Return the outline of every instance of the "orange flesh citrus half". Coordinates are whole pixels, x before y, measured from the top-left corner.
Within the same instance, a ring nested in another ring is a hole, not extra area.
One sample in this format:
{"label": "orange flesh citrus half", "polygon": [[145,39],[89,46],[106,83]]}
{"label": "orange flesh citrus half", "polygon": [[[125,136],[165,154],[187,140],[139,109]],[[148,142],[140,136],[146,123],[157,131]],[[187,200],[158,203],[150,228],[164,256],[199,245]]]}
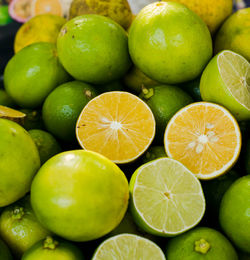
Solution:
{"label": "orange flesh citrus half", "polygon": [[145,152],[153,140],[155,133],[155,120],[153,114],[148,106],[140,99],[136,96],[127,92],[114,91],[116,92],[108,92],[98,96],[90,101],[84,108],[79,117],[76,127],[76,132],[77,138],[82,148],[100,153],[116,163],[127,163],[133,161]]}
{"label": "orange flesh citrus half", "polygon": [[58,0],[35,0],[33,3],[32,12],[32,16],[37,16],[35,15],[43,14],[47,13],[62,16],[63,14],[62,5],[60,1]]}
{"label": "orange flesh citrus half", "polygon": [[198,102],[185,107],[176,113],[173,118],[169,121],[165,132],[164,143],[166,152],[168,156],[177,160],[184,164],[188,168],[200,179],[212,179],[228,171],[234,164],[237,160],[239,156],[241,148],[241,133],[237,122],[231,114],[226,109],[219,105],[207,102]]}

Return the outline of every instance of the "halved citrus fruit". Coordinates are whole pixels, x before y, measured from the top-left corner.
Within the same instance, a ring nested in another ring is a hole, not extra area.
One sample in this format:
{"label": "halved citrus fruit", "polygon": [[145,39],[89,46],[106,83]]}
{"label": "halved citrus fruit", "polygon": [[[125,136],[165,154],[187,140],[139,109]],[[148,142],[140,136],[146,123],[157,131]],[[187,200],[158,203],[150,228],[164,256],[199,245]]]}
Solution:
{"label": "halved citrus fruit", "polygon": [[77,138],[82,148],[100,153],[116,163],[127,163],[133,161],[145,152],[153,140],[155,133],[155,120],[152,112],[148,106],[140,99],[136,96],[127,92],[117,91],[105,93],[94,98],[85,106],[81,113],[77,122],[76,131]]}
{"label": "halved citrus fruit", "polygon": [[63,16],[63,8],[60,0],[34,0],[32,3],[32,16],[34,16],[47,13],[56,15]]}
{"label": "halved citrus fruit", "polygon": [[26,114],[11,108],[4,106],[0,105],[0,118],[7,119],[13,121],[22,125],[24,124],[24,119],[26,116]]}
{"label": "halved citrus fruit", "polygon": [[235,119],[224,107],[208,102],[198,102],[187,106],[176,113],[169,122],[165,132],[164,143],[166,152],[168,156],[181,162],[199,178],[202,179],[210,179],[215,178],[227,172],[235,163],[239,156],[241,148],[241,134],[239,126]]}

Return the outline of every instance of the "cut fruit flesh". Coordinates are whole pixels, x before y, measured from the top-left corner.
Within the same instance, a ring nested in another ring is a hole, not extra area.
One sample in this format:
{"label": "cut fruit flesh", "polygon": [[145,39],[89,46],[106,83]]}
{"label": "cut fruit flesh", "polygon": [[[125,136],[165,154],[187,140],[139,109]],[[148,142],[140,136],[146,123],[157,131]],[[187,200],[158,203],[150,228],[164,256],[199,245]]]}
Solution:
{"label": "cut fruit flesh", "polygon": [[149,240],[136,235],[128,234],[121,234],[123,235],[118,235],[104,241],[98,248],[92,259],[93,260],[150,260],[155,259],[160,260],[164,260],[166,259],[161,249],[156,244]]}
{"label": "cut fruit flesh", "polygon": [[163,236],[170,236],[177,235],[186,231],[198,224],[205,212],[205,201],[201,185],[198,179],[184,166],[178,161],[168,158],[161,158],[141,166],[133,175],[130,184],[130,190],[132,194],[132,212],[137,223],[142,228],[151,234]]}
{"label": "cut fruit flesh", "polygon": [[21,23],[23,23],[27,21],[31,16],[31,6],[32,0],[12,0],[10,4],[9,5],[9,13],[12,18],[17,21]]}
{"label": "cut fruit flesh", "polygon": [[77,123],[76,130],[77,138],[82,148],[100,153],[116,163],[125,163],[133,161],[146,151],[153,139],[155,134],[155,120],[153,114],[148,106],[140,99],[134,95],[126,92],[115,91],[102,94],[91,100],[85,107],[81,113]]}
{"label": "cut fruit flesh", "polygon": [[198,102],[185,107],[175,114],[168,124],[165,132],[164,143],[167,155],[181,162],[199,178],[202,179],[212,179],[228,171],[234,164],[238,158],[241,148],[241,133],[237,122],[233,116],[223,107],[209,102]]}
{"label": "cut fruit flesh", "polygon": [[24,121],[24,119],[26,116],[27,115],[21,112],[8,107],[2,106],[0,104],[0,118],[7,119],[13,121],[22,125],[23,125]]}
{"label": "cut fruit flesh", "polygon": [[63,16],[63,9],[60,0],[34,0],[32,4],[32,16],[34,16],[47,13],[56,15]]}

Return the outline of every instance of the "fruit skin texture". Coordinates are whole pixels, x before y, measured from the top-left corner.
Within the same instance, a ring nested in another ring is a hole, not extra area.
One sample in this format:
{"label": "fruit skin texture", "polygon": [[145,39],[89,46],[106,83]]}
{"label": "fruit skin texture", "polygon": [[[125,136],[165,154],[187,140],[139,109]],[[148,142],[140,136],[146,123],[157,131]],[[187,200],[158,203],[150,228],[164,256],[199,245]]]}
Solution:
{"label": "fruit skin texture", "polygon": [[75,128],[77,120],[81,112],[84,107],[91,99],[97,95],[96,91],[91,85],[78,81],[73,81],[61,85],[54,90],[46,99],[43,106],[42,112],[43,118],[45,125],[49,132],[50,132],[62,140],[67,141],[72,141],[76,139],[75,134]]}
{"label": "fruit skin texture", "polygon": [[62,26],[66,23],[66,19],[63,18],[59,16],[49,14],[45,14],[43,15],[39,15],[34,17],[20,27],[15,37],[14,48],[16,54],[19,51],[23,48],[33,43],[40,42],[50,42],[55,44],[57,40],[57,37],[59,33]]}
{"label": "fruit skin texture", "polygon": [[218,32],[216,36],[215,43],[215,54],[223,50],[231,50],[243,56],[250,62],[250,51],[249,47],[250,37],[250,8],[246,8],[237,11],[227,19]]}
{"label": "fruit skin texture", "polygon": [[43,227],[38,221],[31,207],[30,202],[30,197],[28,196],[14,204],[9,206],[5,208],[1,215],[0,220],[0,234],[2,238],[9,246],[14,254],[20,256],[27,250],[36,243],[51,233]]}
{"label": "fruit skin texture", "polygon": [[0,90],[0,105],[9,107],[14,108],[16,106],[15,103],[11,97],[7,94],[5,90],[1,89]]}
{"label": "fruit skin texture", "polygon": [[83,260],[84,258],[80,250],[73,244],[64,240],[56,238],[56,240],[50,237],[47,237],[47,238],[38,242],[28,250],[25,253],[22,258],[22,260],[44,260],[42,259],[51,260]]}
{"label": "fruit skin texture", "polygon": [[129,195],[127,179],[121,170],[112,162],[106,158],[96,153],[82,150],[76,150],[59,154],[52,158],[43,165],[33,181],[31,191],[31,204],[40,222],[46,227],[54,233],[66,239],[74,241],[87,241],[95,239],[105,235],[115,228],[121,221],[124,216],[127,209]]}
{"label": "fruit skin texture", "polygon": [[61,61],[65,68],[75,79],[94,84],[102,84],[114,81],[125,75],[129,68],[131,63],[128,51],[127,41],[127,33],[120,25],[108,18],[98,15],[82,15],[71,20],[64,25],[59,35],[57,42],[58,54]]}
{"label": "fruit skin texture", "polygon": [[[198,15],[199,15],[202,20],[206,23],[211,33],[214,34],[223,21],[232,13],[233,9],[233,1],[231,0],[201,0],[203,1],[197,0],[171,0],[185,5]],[[166,1],[168,0],[164,0],[162,1]]]}
{"label": "fruit skin texture", "polygon": [[194,79],[198,77],[212,56],[212,39],[206,24],[193,12],[183,5],[173,2],[156,2],[145,7],[137,16],[131,26],[129,33],[129,49],[131,57],[135,65],[150,78],[163,83],[170,84],[175,84],[180,83]]}
{"label": "fruit skin texture", "polygon": [[[231,244],[227,239],[227,238],[217,231],[213,229],[205,227],[198,227],[187,232],[177,237],[170,240],[167,245],[166,251],[166,255],[168,260],[200,260],[204,259],[209,260],[239,260],[235,250]],[[206,241],[202,241],[205,245],[209,244],[210,248],[209,249],[205,247],[205,249],[201,247],[197,253],[195,242],[200,240],[203,239]],[[203,253],[199,251],[200,249]],[[208,249],[207,253],[206,249]]]}
{"label": "fruit skin texture", "polygon": [[239,179],[231,185],[224,195],[220,207],[220,212],[219,216],[220,224],[224,232],[237,247],[246,253],[250,253],[250,232],[249,234],[250,226],[250,217],[249,213],[250,207],[250,174]]}
{"label": "fruit skin texture", "polygon": [[16,123],[13,122],[6,119],[0,119],[0,158],[1,156],[0,165],[0,207],[6,206],[16,201],[25,195],[29,191],[32,180],[34,176],[38,170],[40,166],[40,160],[38,151],[33,141],[28,132]]}
{"label": "fruit skin texture", "polygon": [[242,105],[235,100],[235,99],[226,87],[225,83],[224,83],[220,74],[217,60],[220,53],[214,57],[209,63],[203,72],[200,83],[200,89],[202,100],[216,103],[221,105],[228,109],[235,117],[239,121],[246,120],[250,120],[250,111],[248,110]]}
{"label": "fruit skin texture", "polygon": [[11,254],[9,249],[8,248],[2,240],[0,240],[0,259],[3,260],[13,260],[13,258]]}
{"label": "fruit skin texture", "polygon": [[96,14],[105,16],[110,18],[119,24],[126,29],[129,27],[132,21],[132,12],[128,3],[127,0],[77,0],[73,0],[70,7],[70,19],[74,18],[74,17],[86,14]]}
{"label": "fruit skin texture", "polygon": [[51,43],[35,43],[26,47],[17,53],[8,63],[4,72],[4,85],[7,92],[14,100],[18,105],[24,108],[34,108],[39,107],[50,92],[57,86],[69,80],[69,76],[60,63],[57,54],[56,46]]}

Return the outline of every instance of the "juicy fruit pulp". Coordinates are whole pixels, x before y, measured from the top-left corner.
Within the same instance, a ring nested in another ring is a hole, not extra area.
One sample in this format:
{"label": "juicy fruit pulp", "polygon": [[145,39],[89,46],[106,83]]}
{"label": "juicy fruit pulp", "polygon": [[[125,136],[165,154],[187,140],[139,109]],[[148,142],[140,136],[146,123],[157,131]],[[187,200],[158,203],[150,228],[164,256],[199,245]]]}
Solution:
{"label": "juicy fruit pulp", "polygon": [[0,158],[1,156],[0,165],[0,207],[6,206],[14,202],[22,197],[29,191],[31,183],[33,178],[40,166],[40,160],[38,152],[36,147],[33,141],[27,132],[22,127],[15,123],[6,119],[0,119]]}
{"label": "juicy fruit pulp", "polygon": [[21,23],[23,23],[27,21],[31,16],[31,4],[32,0],[12,0],[9,6],[9,13],[12,18],[17,21]]}
{"label": "juicy fruit pulp", "polygon": [[230,169],[237,160],[241,149],[241,133],[238,124],[232,115],[224,108],[216,104],[205,102],[197,102],[199,103],[194,103],[178,111],[169,122],[166,129],[164,141],[166,152],[168,156],[181,162],[199,178],[202,179],[211,179],[217,177]]}
{"label": "juicy fruit pulp", "polygon": [[212,55],[212,43],[211,36],[207,27],[203,21],[193,12],[183,5],[172,2],[156,2],[145,7],[138,15],[135,19],[129,31],[129,49],[132,60],[137,67],[149,77],[157,81],[168,84],[174,84],[192,80],[199,76]]}
{"label": "juicy fruit pulp", "polygon": [[81,146],[85,149],[97,152],[105,156],[116,163],[125,163],[133,161],[146,151],[153,139],[155,134],[155,119],[149,107],[140,99],[138,97],[127,92],[109,92],[98,96],[89,102],[85,107],[79,117],[76,128],[77,138]]}
{"label": "juicy fruit pulp", "polygon": [[228,109],[236,118],[238,120],[250,120],[250,63],[244,58],[238,54],[230,51],[223,51],[212,59],[204,71],[201,78],[200,86],[201,96],[204,101],[208,101],[217,103],[222,105]]}
{"label": "juicy fruit pulp", "polygon": [[113,163],[104,157],[94,152],[80,150],[78,151],[71,151],[62,153],[52,158],[43,165],[34,179],[31,188],[31,200],[32,206],[40,222],[55,234],[72,241],[88,241],[98,238],[107,234],[119,224],[124,216],[127,209],[129,195],[127,179],[122,171]]}
{"label": "juicy fruit pulp", "polygon": [[61,16],[63,16],[63,7],[60,0],[34,0],[32,1],[31,10],[32,16],[36,16],[38,15],[47,13],[56,15]]}
{"label": "juicy fruit pulp", "polygon": [[130,58],[128,53],[127,38],[127,34],[125,30],[111,19],[98,15],[82,15],[71,20],[64,25],[59,35],[57,43],[59,57],[66,70],[75,78],[82,81],[95,84],[102,84],[114,81],[122,77],[128,70],[131,64]]}
{"label": "juicy fruit pulp", "polygon": [[65,82],[70,78],[60,63],[57,54],[56,46],[51,43],[35,43],[26,47],[17,53],[8,63],[4,72],[4,84],[7,92],[20,107],[31,108],[39,107],[43,102],[49,93],[58,85]]}
{"label": "juicy fruit pulp", "polygon": [[26,116],[25,114],[21,112],[8,107],[2,106],[0,104],[0,118],[7,119],[8,119],[15,122],[21,124],[19,125],[23,125],[24,123],[24,119]]}
{"label": "juicy fruit pulp", "polygon": [[97,249],[92,259],[93,260],[121,259],[126,260],[138,259],[149,260],[155,259],[160,260],[164,260],[166,259],[162,251],[156,244],[149,240],[136,235],[128,234],[121,234],[123,235],[118,235],[104,241]]}
{"label": "juicy fruit pulp", "polygon": [[138,168],[133,175],[130,181],[131,205],[132,213],[137,224],[144,230],[154,235],[165,236],[173,236],[184,232],[190,229],[199,223],[205,211],[205,201],[200,182],[190,171],[177,161],[167,158],[161,158],[148,163]]}

